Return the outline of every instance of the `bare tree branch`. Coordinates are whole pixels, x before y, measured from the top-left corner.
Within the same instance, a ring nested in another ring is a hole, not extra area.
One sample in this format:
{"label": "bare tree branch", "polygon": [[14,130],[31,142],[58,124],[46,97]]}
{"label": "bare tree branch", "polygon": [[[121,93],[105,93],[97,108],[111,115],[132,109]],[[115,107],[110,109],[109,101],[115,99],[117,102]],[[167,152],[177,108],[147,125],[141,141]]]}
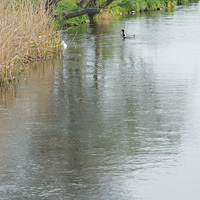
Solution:
{"label": "bare tree branch", "polygon": [[[96,2],[98,0],[89,0],[89,1],[85,7],[85,9],[71,13],[63,13],[62,17],[63,19],[67,19],[80,16],[86,14],[87,14],[91,17],[96,14],[98,14],[102,12],[102,10],[100,10],[105,8],[113,2],[115,0],[107,0],[106,3],[105,3],[101,5],[97,7],[99,8],[95,8]],[[50,12],[51,12],[59,1],[62,1],[60,0],[46,0],[45,7],[45,11],[50,10]],[[79,7],[84,7],[85,4],[87,0],[80,0],[80,2],[78,4]],[[94,8],[91,8],[92,7]]]}
{"label": "bare tree branch", "polygon": [[62,17],[64,18],[62,19],[67,19],[80,16],[86,14],[93,14],[91,15],[97,14],[101,12],[101,10],[97,8],[86,8],[86,9],[79,11],[78,11],[71,13],[63,13]]}
{"label": "bare tree branch", "polygon": [[89,8],[92,4],[92,2],[93,4],[95,0],[90,0],[87,4],[85,8]]}

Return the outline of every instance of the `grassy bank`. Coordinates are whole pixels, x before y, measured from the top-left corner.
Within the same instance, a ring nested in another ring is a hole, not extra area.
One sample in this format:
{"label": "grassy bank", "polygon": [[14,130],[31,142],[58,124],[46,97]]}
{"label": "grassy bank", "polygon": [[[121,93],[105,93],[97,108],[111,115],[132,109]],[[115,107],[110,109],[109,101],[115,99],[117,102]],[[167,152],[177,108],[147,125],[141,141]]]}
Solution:
{"label": "grassy bank", "polygon": [[35,60],[41,59],[54,56],[54,53],[59,51],[60,47],[59,41],[60,37],[56,35],[55,26],[50,16],[45,11],[44,5],[44,1],[40,0],[15,0],[11,1],[7,0],[0,0],[0,85],[4,85],[14,81],[17,75],[24,69],[24,65]]}
{"label": "grassy bank", "polygon": [[88,15],[84,15],[77,17],[72,18],[67,20],[63,20],[62,17],[62,13],[70,13],[82,10],[83,9],[77,6],[78,2],[81,2],[78,0],[63,0],[59,2],[58,3],[55,9],[55,14],[58,16],[56,20],[56,24],[57,26],[68,25],[72,25],[81,23],[89,20],[89,19]]}
{"label": "grassy bank", "polygon": [[[106,11],[110,16],[114,15],[118,15],[122,13],[141,12],[145,11],[149,11],[165,9],[170,9],[175,7],[176,5],[185,3],[189,0],[116,0],[111,3]],[[67,20],[62,20],[62,14],[63,12],[68,13],[74,12],[83,9],[77,6],[77,4],[81,1],[79,0],[61,0],[57,5],[55,11],[57,16],[57,25],[61,26],[65,25],[80,24],[80,23],[88,20],[90,18],[86,15],[85,15]],[[99,0],[100,2],[104,0]],[[89,2],[89,1],[90,0],[86,1]],[[100,16],[102,15],[103,16],[101,13]]]}
{"label": "grassy bank", "polygon": [[122,0],[118,1],[114,1],[111,7],[110,12],[115,14],[118,13],[128,13],[132,11],[138,12],[149,11],[164,9],[169,9],[173,8],[177,5],[183,4],[189,1],[187,0]]}

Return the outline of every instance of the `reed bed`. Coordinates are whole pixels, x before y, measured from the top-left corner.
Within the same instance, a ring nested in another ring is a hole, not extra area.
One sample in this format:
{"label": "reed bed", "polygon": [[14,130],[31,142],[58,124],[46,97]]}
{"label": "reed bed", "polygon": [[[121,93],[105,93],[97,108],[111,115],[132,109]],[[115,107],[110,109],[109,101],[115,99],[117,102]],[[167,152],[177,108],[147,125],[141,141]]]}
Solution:
{"label": "reed bed", "polygon": [[49,14],[45,10],[44,0],[0,0],[0,85],[10,82],[13,82],[18,74],[24,69],[25,64],[29,63],[35,60],[51,57],[55,56],[55,53],[60,53],[60,35],[56,33],[54,24],[53,20]]}

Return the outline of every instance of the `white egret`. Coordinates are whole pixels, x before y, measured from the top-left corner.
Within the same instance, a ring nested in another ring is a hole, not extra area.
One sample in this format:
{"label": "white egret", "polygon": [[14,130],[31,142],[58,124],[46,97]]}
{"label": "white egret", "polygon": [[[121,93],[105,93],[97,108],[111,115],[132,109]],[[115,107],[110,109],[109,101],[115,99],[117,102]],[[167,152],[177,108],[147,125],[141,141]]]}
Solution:
{"label": "white egret", "polygon": [[62,40],[61,44],[64,50],[68,49],[67,48],[67,44],[63,41]]}
{"label": "white egret", "polygon": [[62,53],[63,57],[64,57],[66,49],[67,49],[67,45],[64,41],[64,39],[61,43],[62,49]]}

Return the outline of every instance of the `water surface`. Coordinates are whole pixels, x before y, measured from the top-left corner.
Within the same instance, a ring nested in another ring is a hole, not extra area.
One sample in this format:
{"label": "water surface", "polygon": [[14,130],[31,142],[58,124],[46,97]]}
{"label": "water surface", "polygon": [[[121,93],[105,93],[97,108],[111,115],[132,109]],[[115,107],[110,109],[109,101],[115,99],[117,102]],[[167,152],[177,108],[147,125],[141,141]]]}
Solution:
{"label": "water surface", "polygon": [[[140,200],[178,200],[199,199],[200,193],[199,189],[200,179],[199,167],[200,163],[199,149],[200,135],[200,59],[199,55],[200,49],[200,20],[199,4],[194,4],[187,6],[177,7],[175,12],[159,12],[147,13],[136,16],[114,18],[110,21],[102,21],[71,28],[67,35],[62,36],[68,43],[68,48],[62,64],[58,61],[43,63],[30,68],[27,78],[22,78],[17,86],[9,91],[0,93],[0,193],[1,199],[80,199],[125,200],[129,199]],[[123,27],[127,33],[136,34],[136,39],[129,39],[123,40],[120,36],[120,32]]]}

